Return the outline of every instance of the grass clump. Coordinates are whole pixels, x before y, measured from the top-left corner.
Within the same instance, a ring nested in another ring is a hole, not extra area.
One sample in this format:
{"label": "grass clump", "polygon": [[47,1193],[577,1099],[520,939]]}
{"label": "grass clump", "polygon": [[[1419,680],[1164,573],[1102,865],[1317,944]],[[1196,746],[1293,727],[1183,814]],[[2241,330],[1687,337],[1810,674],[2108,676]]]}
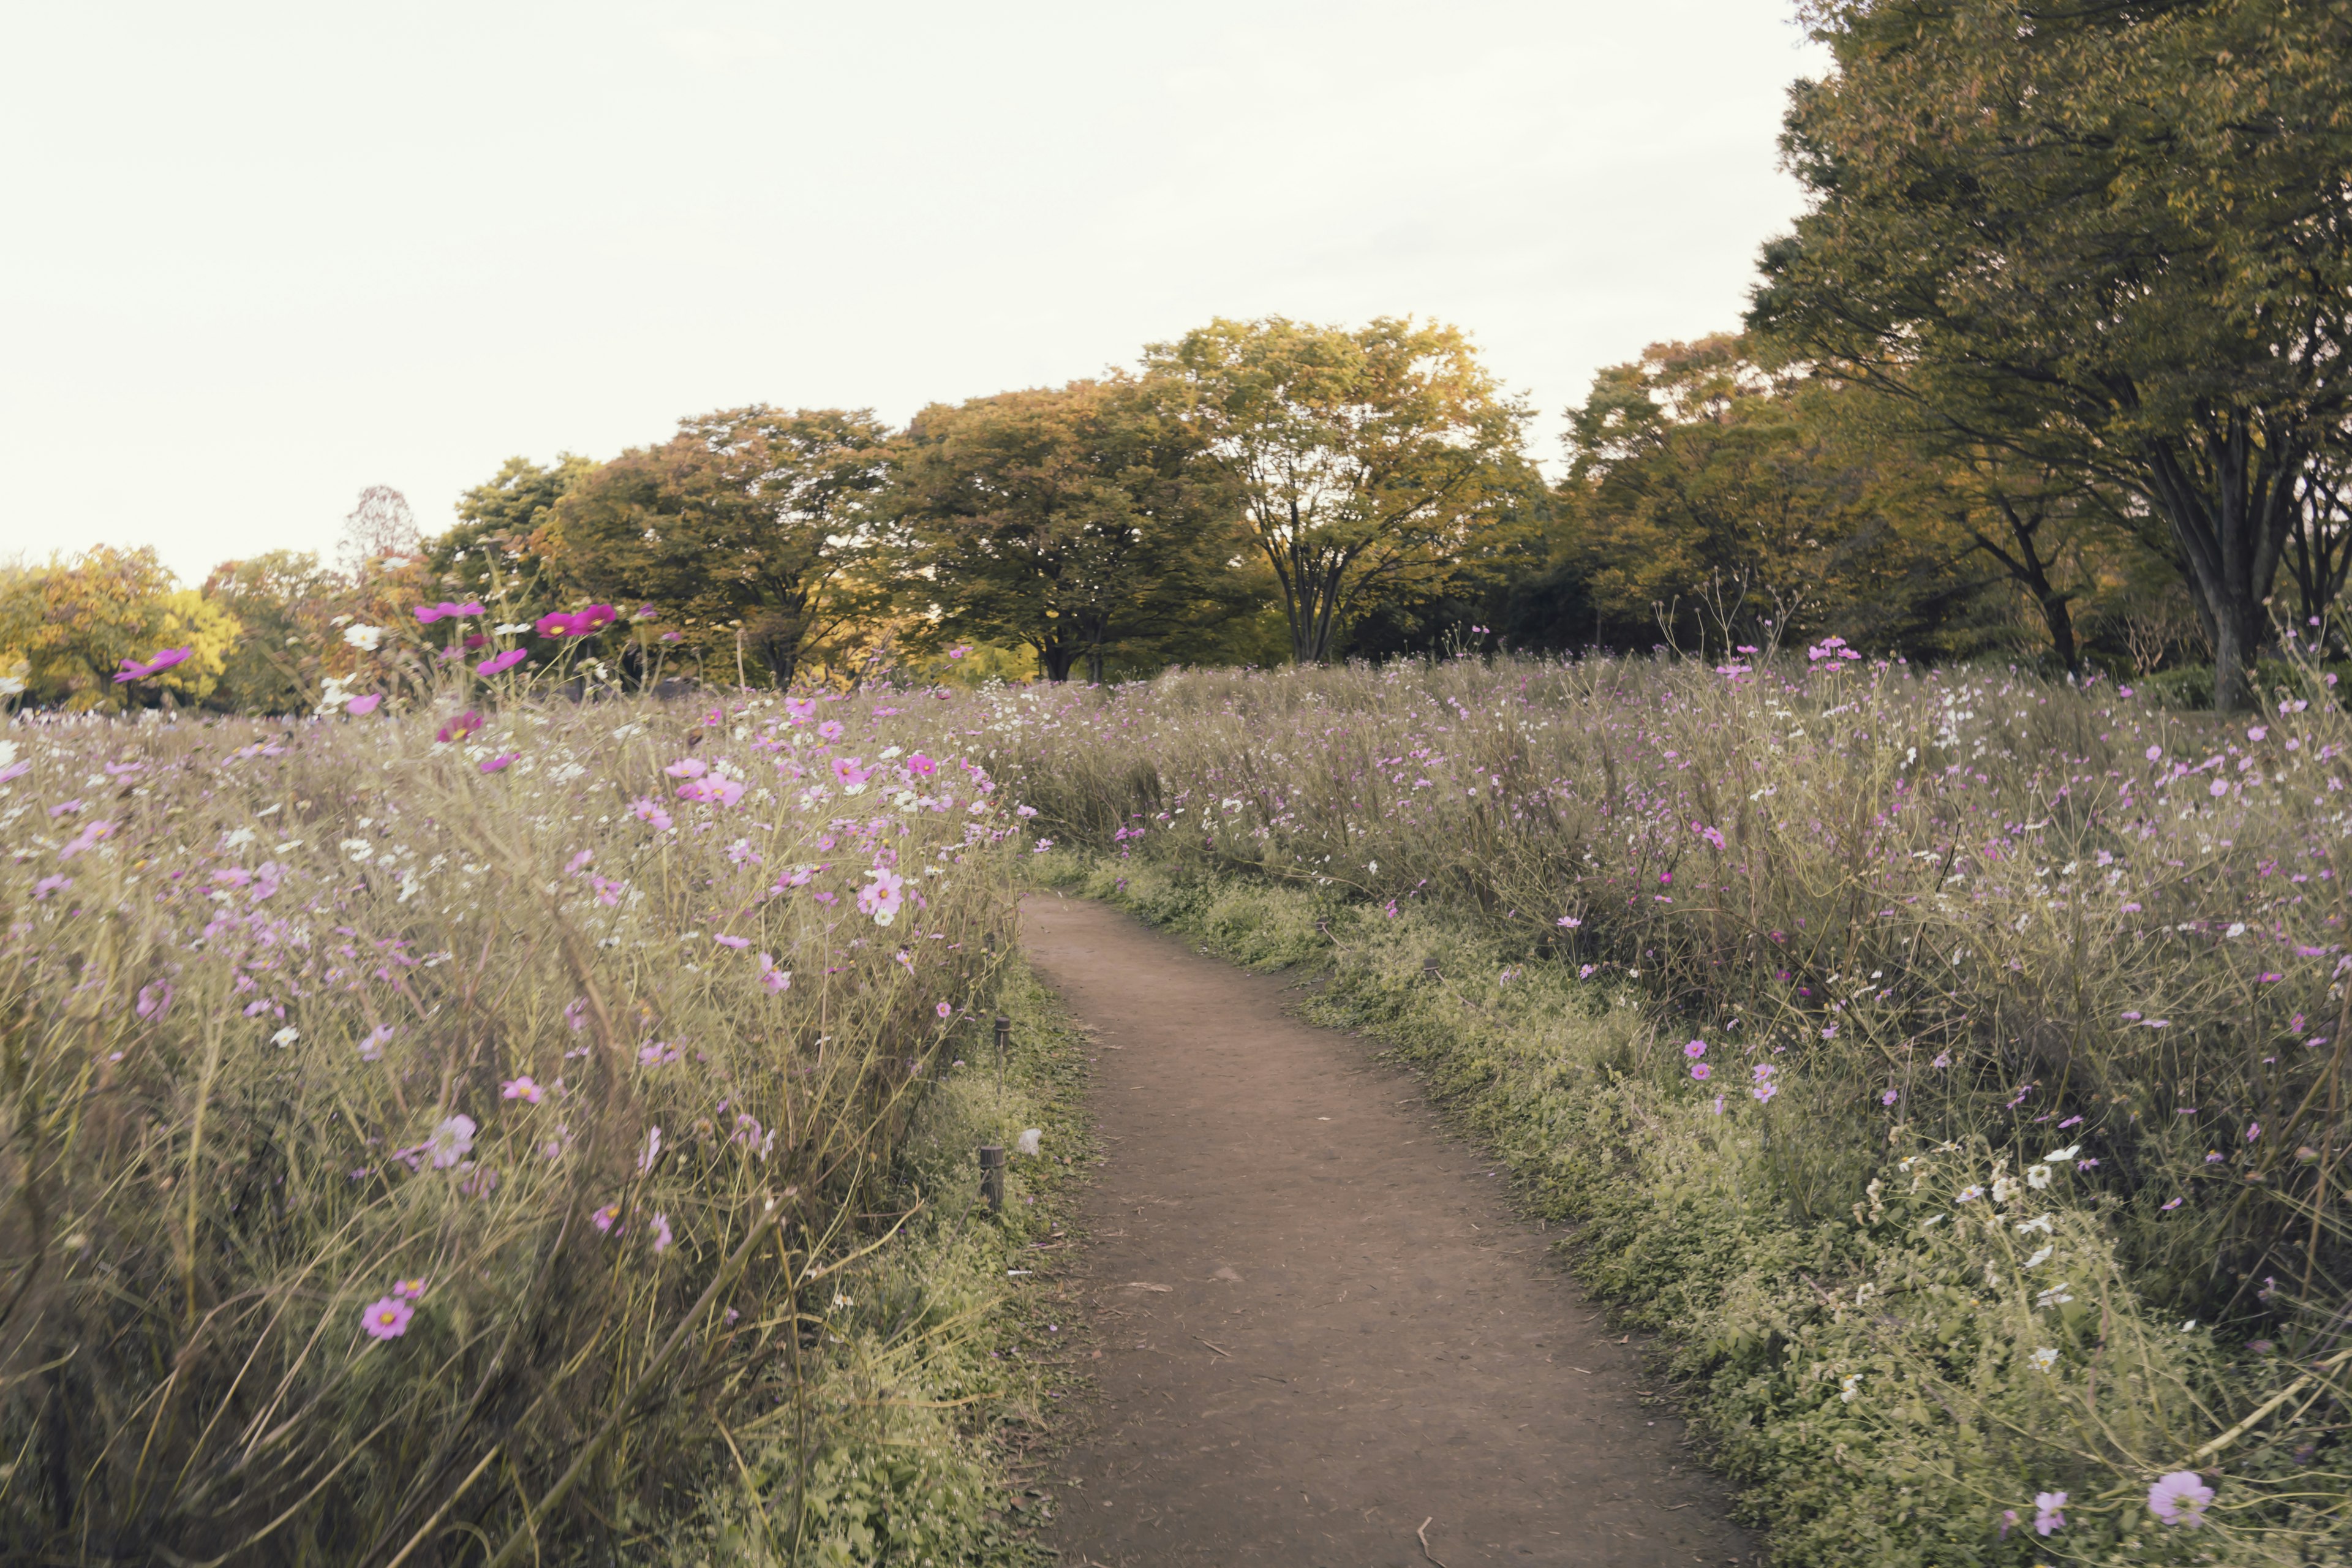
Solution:
{"label": "grass clump", "polygon": [[1578,1221],[1582,1268],[1633,1320],[1664,1331],[1730,1464],[1790,1562],[2306,1561],[2345,1550],[2347,1236],[2343,1190],[2345,720],[2319,693],[2274,692],[2272,714],[2232,727],[2011,675],[1931,674],[1840,658],[1838,673],[1636,664],[1505,664],[1171,679],[1146,687],[1003,702],[996,747],[1054,837],[1094,854],[1094,887],[1249,960],[1332,963],[1320,1016],[1383,1033],[1513,1164],[1543,1212]]}
{"label": "grass clump", "polygon": [[[768,1520],[805,1544],[887,1489],[936,1516],[904,1537],[843,1532],[824,1561],[877,1561],[981,1519],[982,1450],[942,1438],[890,1446],[802,1442],[804,1415],[863,1384],[829,1338],[845,1282],[920,1249],[887,1297],[896,1378],[950,1380],[942,1325],[970,1316],[979,1240],[926,1240],[939,1178],[915,1180],[929,1087],[980,1033],[1011,949],[1010,804],[953,737],[946,710],[758,700],[694,709],[619,702],[470,711],[440,710],[297,723],[16,720],[0,749],[1,900],[10,913],[0,973],[0,1530],[12,1558],[62,1563],[417,1563],[614,1561],[642,1555],[725,1477],[759,1464]],[[995,1395],[979,1384],[935,1417],[956,1431]]]}

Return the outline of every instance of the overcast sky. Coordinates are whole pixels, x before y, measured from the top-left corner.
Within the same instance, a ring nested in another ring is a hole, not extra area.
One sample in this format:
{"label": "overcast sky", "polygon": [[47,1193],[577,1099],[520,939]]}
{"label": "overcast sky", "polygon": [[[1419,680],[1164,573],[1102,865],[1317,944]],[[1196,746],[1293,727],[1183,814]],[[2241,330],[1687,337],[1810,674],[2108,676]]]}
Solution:
{"label": "overcast sky", "polygon": [[1384,313],[1433,316],[1469,329],[1499,374],[1538,404],[1534,448],[1547,458],[1593,372],[1656,342],[1735,325],[1761,243],[1798,210],[1774,144],[1787,83],[1821,65],[1777,0],[1446,0],[1441,3],[899,4],[257,5],[15,5],[0,30],[0,556],[152,542],[191,582],[219,560],[281,546],[327,551],[362,487],[402,489],[428,533],[509,455],[610,454],[666,437],[680,415],[745,403],[866,406],[900,421],[925,404],[1087,375],[1219,314],[1356,322]]}

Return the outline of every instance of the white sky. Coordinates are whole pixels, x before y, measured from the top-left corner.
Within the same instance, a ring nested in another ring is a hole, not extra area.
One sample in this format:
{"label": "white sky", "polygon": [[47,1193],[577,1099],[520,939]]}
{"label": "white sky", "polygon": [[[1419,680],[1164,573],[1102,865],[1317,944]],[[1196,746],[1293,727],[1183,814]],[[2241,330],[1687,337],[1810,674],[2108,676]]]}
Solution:
{"label": "white sky", "polygon": [[1774,146],[1786,83],[1821,64],[1776,0],[1425,0],[1422,3],[742,4],[184,5],[12,5],[0,37],[0,557],[151,542],[191,582],[218,560],[278,546],[328,550],[362,487],[402,489],[428,533],[509,454],[602,456],[667,437],[680,415],[740,404],[868,406],[899,421],[925,404],[1087,375],[1219,314],[1356,322],[1381,313],[1432,315],[1469,328],[1498,374],[1538,405],[1531,444],[1544,457],[1594,371],[1660,341],[1736,325],[1760,243],[1798,210]]}

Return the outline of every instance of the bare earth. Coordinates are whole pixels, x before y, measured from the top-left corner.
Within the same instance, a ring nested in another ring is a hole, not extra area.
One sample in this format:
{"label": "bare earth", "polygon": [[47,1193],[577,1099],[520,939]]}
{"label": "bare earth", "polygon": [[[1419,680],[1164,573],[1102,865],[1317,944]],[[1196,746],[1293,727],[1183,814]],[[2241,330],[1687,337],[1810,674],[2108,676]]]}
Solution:
{"label": "bare earth", "polygon": [[1552,1563],[1628,1565],[1755,1563],[1752,1542],[1727,1520],[1723,1489],[1694,1466],[1679,1421],[1643,1401],[1648,1385],[1632,1348],[1611,1334],[1547,1252],[1547,1237],[1508,1212],[1496,1168],[1444,1134],[1411,1078],[1373,1062],[1362,1043],[1286,1017],[1284,982],[1238,971],[1100,905],[1042,895],[1024,906],[1024,940],[1039,969],[1100,1042],[1091,1097],[1108,1158],[1085,1203],[1086,1244],[1074,1266],[1102,1354],[1090,1426],[1050,1470],[1056,1517],[1048,1535],[1067,1565],[1280,1564],[1308,1568]]}

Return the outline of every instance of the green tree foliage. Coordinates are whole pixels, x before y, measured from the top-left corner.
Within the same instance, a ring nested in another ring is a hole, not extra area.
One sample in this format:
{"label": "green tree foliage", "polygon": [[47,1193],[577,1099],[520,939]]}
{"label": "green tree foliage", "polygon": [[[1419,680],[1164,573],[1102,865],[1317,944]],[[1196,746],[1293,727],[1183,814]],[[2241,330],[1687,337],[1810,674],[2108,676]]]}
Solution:
{"label": "green tree foliage", "polygon": [[207,577],[202,593],[234,615],[243,629],[229,651],[214,698],[215,705],[237,711],[266,713],[302,712],[310,709],[319,693],[320,651],[334,639],[333,617],[345,611],[352,592],[350,581],[309,552],[278,551],[219,564]]}
{"label": "green tree foliage", "polygon": [[465,491],[455,507],[459,522],[425,543],[425,557],[432,574],[441,587],[455,597],[486,600],[512,598],[516,619],[536,607],[530,594],[539,582],[537,568],[557,503],[598,468],[593,459],[565,452],[545,468],[519,456],[509,458],[491,480]]}
{"label": "green tree foliage", "polygon": [[1793,351],[1920,403],[1956,438],[2089,476],[2131,493],[2159,519],[2216,648],[2216,706],[2236,709],[2251,698],[2246,671],[2267,626],[2263,609],[2296,518],[2300,479],[2315,455],[2343,439],[2352,381],[2352,9],[2284,0],[2179,0],[2061,7],[2011,0],[1816,0],[1807,10],[1836,68],[1794,91],[1784,145],[1813,203],[1790,237],[1769,247],[1752,320]]}
{"label": "green tree foliage", "polygon": [[1524,492],[1526,466],[1517,447],[1526,407],[1506,396],[1457,328],[1384,317],[1356,331],[1270,317],[1255,322],[1221,320],[1145,352],[1149,376],[1181,390],[1188,420],[1236,492],[1249,539],[1269,568],[1289,626],[1292,658],[1301,664],[1324,660],[1347,626],[1384,605],[1429,599],[1496,554],[1491,534],[1519,510],[1510,503]]}
{"label": "green tree foliage", "polygon": [[875,542],[872,500],[885,476],[888,431],[866,411],[780,410],[756,405],[685,419],[677,437],[661,446],[634,449],[566,484],[537,535],[565,586],[595,600],[652,602],[667,621],[709,652],[736,637],[765,664],[778,686],[787,686],[811,647],[880,600],[871,575],[857,569]]}
{"label": "green tree foliage", "polygon": [[[128,552],[100,546],[74,558],[54,557],[44,565],[0,571],[0,669],[26,665],[26,701],[78,711],[110,711],[170,697],[183,702],[200,702],[213,695],[241,627],[230,610],[193,590],[179,589],[151,547]],[[187,660],[156,677],[121,685],[112,679],[124,659],[143,661],[167,647],[191,648]]]}
{"label": "green tree foliage", "polygon": [[1247,591],[1230,562],[1245,546],[1233,528],[1231,497],[1218,471],[1204,460],[1199,433],[1168,409],[1161,385],[1115,376],[928,407],[916,417],[899,450],[891,509],[912,545],[908,595],[931,620],[929,640],[1003,640],[1032,647],[1045,678],[1059,682],[1083,659],[1090,679],[1102,680],[1108,649],[1184,631],[1195,635],[1233,615]]}

